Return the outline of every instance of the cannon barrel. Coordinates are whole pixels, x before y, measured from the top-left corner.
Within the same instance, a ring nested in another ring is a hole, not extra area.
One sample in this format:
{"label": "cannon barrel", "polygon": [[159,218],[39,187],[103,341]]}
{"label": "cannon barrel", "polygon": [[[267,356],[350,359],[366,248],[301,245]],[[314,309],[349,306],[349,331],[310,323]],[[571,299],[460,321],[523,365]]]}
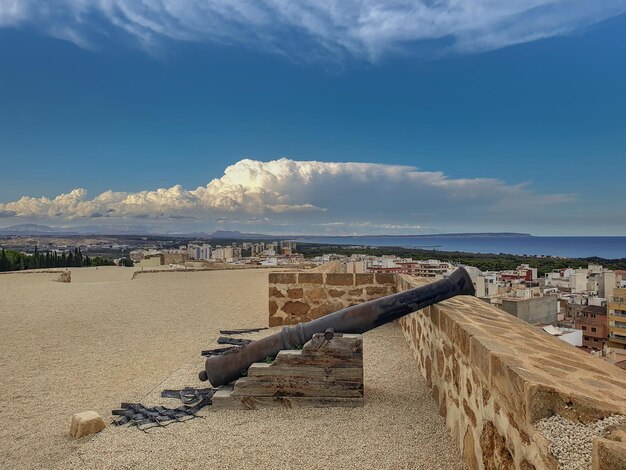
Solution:
{"label": "cannon barrel", "polygon": [[464,268],[458,268],[447,278],[419,287],[346,308],[312,321],[297,324],[293,327],[284,327],[280,332],[253,342],[240,349],[217,356],[206,358],[205,369],[199,373],[200,380],[208,380],[215,387],[229,383],[239,378],[252,364],[277,355],[280,350],[293,349],[298,346],[302,346],[317,333],[323,333],[330,329],[337,333],[360,334],[397,319],[423,308],[458,295],[474,295],[475,291],[470,276]]}

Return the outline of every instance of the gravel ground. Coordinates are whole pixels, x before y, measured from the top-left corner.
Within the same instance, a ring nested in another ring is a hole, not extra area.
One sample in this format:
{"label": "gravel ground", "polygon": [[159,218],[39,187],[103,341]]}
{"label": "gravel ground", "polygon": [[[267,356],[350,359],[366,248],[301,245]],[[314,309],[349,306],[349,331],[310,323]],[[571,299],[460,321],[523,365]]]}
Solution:
{"label": "gravel ground", "polygon": [[615,415],[597,421],[593,423],[585,424],[571,421],[559,415],[554,415],[537,422],[536,428],[550,440],[549,451],[559,460],[559,470],[589,470],[592,466],[592,437],[602,437],[609,426],[620,424],[626,420],[623,416]]}
{"label": "gravel ground", "polygon": [[173,273],[153,274],[129,281],[133,271],[121,268],[73,269],[71,285],[52,282],[54,275],[0,276],[0,375],[3,379],[0,397],[0,468],[91,468],[98,469],[211,468],[264,469],[295,468],[464,469],[460,455],[395,323],[364,335],[366,406],[360,409],[328,409],[201,412],[204,418],[143,432],[136,429],[109,427],[100,434],[78,440],[68,438],[69,418],[75,411],[94,410],[110,421],[110,410],[127,401],[176,406],[176,401],[159,398],[161,389],[206,385],[195,378],[203,363],[198,351],[214,347],[220,328],[246,328],[262,326],[267,323],[267,271]]}

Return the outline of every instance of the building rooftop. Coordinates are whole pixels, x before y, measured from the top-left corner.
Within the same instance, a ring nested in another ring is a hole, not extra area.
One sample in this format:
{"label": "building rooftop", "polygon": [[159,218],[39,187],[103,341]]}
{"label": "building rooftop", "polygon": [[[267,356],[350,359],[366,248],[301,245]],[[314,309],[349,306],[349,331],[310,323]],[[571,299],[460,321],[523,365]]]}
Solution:
{"label": "building rooftop", "polygon": [[607,311],[606,307],[597,306],[593,305],[589,305],[587,306],[581,310],[581,313],[586,314],[603,315],[607,315]]}
{"label": "building rooftop", "polygon": [[462,458],[404,340],[398,324],[387,325],[364,335],[365,407],[357,409],[332,409],[233,411],[202,411],[204,418],[150,430],[147,434],[133,428],[108,427],[96,436],[72,441],[67,436],[71,414],[94,409],[110,422],[110,411],[126,401],[178,406],[160,396],[161,389],[207,385],[196,380],[203,363],[198,351],[213,347],[221,328],[249,328],[267,325],[267,270],[150,273],[132,279],[132,268],[74,268],[70,285],[53,282],[54,274],[13,274],[0,276],[0,289],[12,295],[0,297],[2,361],[3,392],[0,397],[0,468],[80,468],[235,468],[240,469],[327,468],[330,461],[340,468],[398,468],[465,469]]}

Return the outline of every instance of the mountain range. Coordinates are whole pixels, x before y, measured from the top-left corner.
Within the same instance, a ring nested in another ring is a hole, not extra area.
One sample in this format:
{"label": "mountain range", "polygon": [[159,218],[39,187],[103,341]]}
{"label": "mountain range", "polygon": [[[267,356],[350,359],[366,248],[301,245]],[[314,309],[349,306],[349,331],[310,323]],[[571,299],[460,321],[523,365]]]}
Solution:
{"label": "mountain range", "polygon": [[469,233],[414,235],[352,235],[348,236],[334,235],[275,235],[223,230],[218,230],[211,233],[207,232],[199,232],[175,234],[168,234],[159,232],[150,227],[137,225],[102,226],[96,225],[69,227],[53,227],[37,224],[19,224],[0,229],[0,235],[27,236],[59,236],[100,235],[170,235],[184,237],[205,237],[215,239],[275,239],[280,238],[305,240],[309,238],[321,239],[330,238],[348,238],[352,239],[376,237],[381,238],[391,237],[396,238],[456,238],[485,237],[529,237],[532,235],[521,233]]}

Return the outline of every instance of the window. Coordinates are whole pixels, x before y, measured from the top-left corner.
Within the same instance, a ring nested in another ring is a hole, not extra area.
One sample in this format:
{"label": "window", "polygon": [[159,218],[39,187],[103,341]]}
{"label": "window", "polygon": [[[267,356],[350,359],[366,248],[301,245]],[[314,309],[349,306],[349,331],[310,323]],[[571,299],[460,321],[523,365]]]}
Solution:
{"label": "window", "polygon": [[596,328],[594,327],[592,327],[591,330],[592,332],[596,332]]}
{"label": "window", "polygon": [[597,337],[596,339],[595,337],[593,340],[594,343],[597,343],[598,341]]}
{"label": "window", "polygon": [[587,330],[587,327],[583,325],[582,328],[583,330]]}

